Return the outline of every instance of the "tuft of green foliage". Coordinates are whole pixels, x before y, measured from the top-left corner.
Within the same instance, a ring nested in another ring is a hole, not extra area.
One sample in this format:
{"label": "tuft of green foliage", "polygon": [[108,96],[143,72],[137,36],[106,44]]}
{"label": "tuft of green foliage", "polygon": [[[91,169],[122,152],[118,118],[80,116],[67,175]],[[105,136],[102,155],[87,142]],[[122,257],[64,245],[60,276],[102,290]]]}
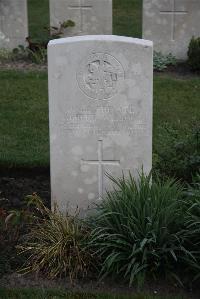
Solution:
{"label": "tuft of green foliage", "polygon": [[[109,192],[103,201],[97,208],[98,214],[93,218],[94,226],[92,231],[90,245],[94,251],[102,260],[101,277],[112,275],[128,280],[130,285],[136,281],[140,287],[148,276],[156,278],[164,275],[181,283],[180,272],[186,269],[195,276],[198,263],[196,258],[200,253],[199,249],[193,252],[193,238],[196,234],[199,243],[200,239],[196,232],[196,227],[192,227],[194,223],[189,225],[193,212],[193,204],[191,199],[190,205],[183,198],[183,187],[178,183],[170,179],[164,182],[158,179],[151,181],[151,175],[146,176],[142,173],[137,181],[130,175],[129,179],[124,177],[117,179],[110,177],[114,185],[114,190]],[[191,215],[185,212],[191,207]]]}
{"label": "tuft of green foliage", "polygon": [[192,178],[193,178],[200,168],[200,122],[195,120],[190,125],[180,129],[175,129],[167,123],[159,129],[158,137],[154,151],[155,151],[154,160],[154,170],[162,177],[174,177],[183,181],[188,182],[192,182]]}
{"label": "tuft of green foliage", "polygon": [[167,55],[165,55],[160,52],[158,52],[154,51],[153,64],[155,72],[156,71],[161,71],[165,70],[168,66],[173,65],[174,67],[177,63],[177,61],[175,57],[170,53]]}
{"label": "tuft of green foliage", "polygon": [[192,38],[189,45],[188,54],[188,63],[190,67],[193,71],[200,71],[200,37],[194,38],[196,37],[192,37]]}
{"label": "tuft of green foliage", "polygon": [[36,52],[31,50],[32,49],[26,48],[26,49],[28,56],[31,61],[32,62],[38,64],[43,64],[47,63],[47,49],[40,47]]}
{"label": "tuft of green foliage", "polygon": [[86,251],[84,246],[89,235],[89,229],[84,222],[79,219],[77,215],[72,216],[70,215],[64,215],[55,208],[53,212],[44,206],[41,200],[40,200],[37,205],[38,210],[42,216],[38,218],[32,226],[30,232],[24,237],[24,241],[17,247],[20,253],[27,256],[27,259],[23,267],[20,271],[21,273],[36,272],[40,271],[46,274],[50,278],[65,276],[69,276],[71,282],[79,276],[83,277],[87,275],[87,271],[91,265],[91,255],[89,251]]}
{"label": "tuft of green foliage", "polygon": [[9,50],[4,48],[0,48],[0,61],[2,62],[6,61],[6,62],[10,60],[11,60],[12,56],[12,51]]}
{"label": "tuft of green foliage", "polygon": [[50,34],[49,40],[51,39],[58,38],[62,37],[64,33],[64,31],[70,27],[75,27],[75,22],[71,20],[66,20],[68,21],[65,21],[61,23],[60,23],[59,27],[51,26],[46,28]]}
{"label": "tuft of green foliage", "polygon": [[48,43],[50,40],[59,38],[63,36],[65,30],[70,27],[74,27],[76,25],[75,24],[72,20],[68,20],[61,23],[60,23],[58,27],[50,26],[52,27],[44,27],[45,31],[47,32],[46,37],[45,39],[38,39],[37,41],[33,40],[29,37],[26,38],[28,45],[27,47],[20,45],[12,50],[12,51],[5,49],[0,49],[0,61],[2,62],[19,61],[27,61],[38,64],[46,64],[47,62],[47,47]]}
{"label": "tuft of green foliage", "polygon": [[11,58],[8,60],[17,61],[27,61],[38,64],[45,64],[47,61],[47,49],[43,47],[38,46],[37,51],[34,51],[27,47],[21,46],[21,45],[16,48],[14,48],[9,58]]}
{"label": "tuft of green foliage", "polygon": [[11,55],[11,60],[13,61],[28,60],[28,54],[27,47],[26,49],[23,45],[19,45],[18,47],[13,49]]}
{"label": "tuft of green foliage", "polygon": [[43,47],[42,46],[37,48],[37,51],[34,51],[27,47],[22,46],[24,45],[20,45],[16,48],[15,48],[11,51],[3,49],[0,49],[0,61],[3,62],[10,62],[25,61],[38,64],[45,64],[47,61],[47,49]]}

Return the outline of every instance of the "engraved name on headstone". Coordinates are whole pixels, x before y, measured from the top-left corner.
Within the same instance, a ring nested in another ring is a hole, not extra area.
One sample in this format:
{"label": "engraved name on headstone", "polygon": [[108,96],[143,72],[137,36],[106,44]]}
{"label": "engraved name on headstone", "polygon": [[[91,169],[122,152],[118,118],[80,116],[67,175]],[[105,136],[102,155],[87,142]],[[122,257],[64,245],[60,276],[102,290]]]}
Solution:
{"label": "engraved name on headstone", "polygon": [[63,37],[66,36],[84,35],[89,34],[112,34],[112,0],[58,0],[50,0],[50,22],[51,26],[58,27],[62,23],[68,20],[72,20],[76,25],[73,27],[69,27],[66,29],[64,31]]}
{"label": "engraved name on headstone", "polygon": [[27,0],[0,0],[0,48],[4,48],[11,49],[18,47],[20,45],[25,45],[26,43],[26,38],[28,35],[28,29],[27,6]]}
{"label": "engraved name on headstone", "polygon": [[200,36],[200,0],[144,0],[143,2],[143,38],[145,38],[154,41],[154,48],[156,51],[160,51],[164,54],[172,53],[174,55],[179,59],[187,59],[187,52],[190,40],[191,40],[192,36]]}
{"label": "engraved name on headstone", "polygon": [[145,172],[150,172],[152,163],[152,89],[153,67],[153,55],[152,42],[148,41],[124,37],[110,36],[98,36],[74,37],[51,41],[48,47],[49,75],[49,105],[50,127],[51,171],[52,204],[56,201],[61,211],[81,209],[81,216],[96,202],[102,199],[106,189],[112,188],[112,184],[106,175],[106,173],[116,177],[129,174],[129,170],[135,177],[143,167]]}

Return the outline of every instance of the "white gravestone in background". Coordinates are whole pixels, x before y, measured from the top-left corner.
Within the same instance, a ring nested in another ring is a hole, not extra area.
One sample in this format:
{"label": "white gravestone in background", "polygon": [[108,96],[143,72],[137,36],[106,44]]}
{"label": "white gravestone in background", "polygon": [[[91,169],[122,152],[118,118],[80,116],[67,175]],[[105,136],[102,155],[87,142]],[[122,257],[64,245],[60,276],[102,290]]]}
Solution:
{"label": "white gravestone in background", "polygon": [[164,54],[172,53],[174,55],[179,59],[186,59],[189,43],[192,37],[193,36],[200,37],[200,0],[143,0],[143,38],[145,38],[154,41],[154,48],[156,51],[160,51]]}
{"label": "white gravestone in background", "polygon": [[28,29],[27,6],[27,0],[0,0],[0,48],[3,48],[12,49],[19,46],[20,45],[25,45],[26,43],[25,39],[28,35]]}
{"label": "white gravestone in background", "polygon": [[49,85],[50,146],[51,150],[51,175],[52,203],[57,202],[61,211],[65,211],[69,206],[70,212],[78,207],[82,214],[96,202],[102,199],[106,189],[110,190],[112,183],[104,173],[108,173],[115,177],[122,176],[122,170],[126,176],[130,171],[134,175],[143,168],[148,173],[152,166],[152,100],[153,56],[152,42],[125,37],[109,36],[85,36],[83,37],[73,37],[51,41],[48,47]]}
{"label": "white gravestone in background", "polygon": [[55,27],[59,27],[59,24],[63,23],[64,21],[71,20],[76,23],[74,27],[68,27],[64,32],[63,38],[65,36],[85,35],[90,34],[112,34],[112,0],[50,0],[50,25]]}

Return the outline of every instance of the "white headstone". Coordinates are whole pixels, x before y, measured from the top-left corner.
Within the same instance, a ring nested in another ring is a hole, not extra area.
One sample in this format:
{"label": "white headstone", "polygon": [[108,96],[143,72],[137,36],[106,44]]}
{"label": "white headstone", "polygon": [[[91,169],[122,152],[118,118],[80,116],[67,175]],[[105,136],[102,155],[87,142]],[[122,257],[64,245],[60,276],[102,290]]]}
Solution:
{"label": "white headstone", "polygon": [[28,29],[27,6],[27,0],[0,0],[0,48],[3,48],[12,49],[19,46],[20,45],[25,45],[26,43],[25,39],[28,35]]}
{"label": "white headstone", "polygon": [[68,36],[82,35],[93,34],[112,34],[112,0],[50,0],[50,22],[51,26],[58,27],[62,23],[68,20],[75,22],[75,27],[68,27],[64,32],[63,37]]}
{"label": "white headstone", "polygon": [[153,53],[152,42],[144,40],[115,36],[98,36],[73,37],[51,41],[48,46],[49,82],[50,137],[51,159],[51,174],[52,204],[56,201],[63,212],[68,208],[73,211],[78,206],[82,213],[95,202],[100,201],[105,191],[110,188],[111,182],[105,174],[106,172],[116,177],[122,176],[122,170],[126,176],[130,172],[136,176],[143,166],[145,172],[150,172],[152,165],[152,98],[153,64]]}
{"label": "white headstone", "polygon": [[143,38],[145,38],[154,41],[154,48],[156,51],[160,51],[164,54],[168,54],[171,53],[179,59],[186,59],[189,43],[192,37],[193,36],[200,37],[200,1],[198,0],[143,0]]}

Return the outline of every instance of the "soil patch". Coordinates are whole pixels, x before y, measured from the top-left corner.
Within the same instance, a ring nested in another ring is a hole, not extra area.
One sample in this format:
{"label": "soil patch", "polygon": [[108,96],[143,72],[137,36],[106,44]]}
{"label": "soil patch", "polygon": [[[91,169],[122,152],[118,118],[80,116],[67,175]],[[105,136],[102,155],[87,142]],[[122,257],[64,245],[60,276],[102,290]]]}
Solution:
{"label": "soil patch", "polygon": [[9,70],[13,70],[30,71],[47,71],[47,64],[38,64],[32,63],[28,61],[0,61],[0,69]]}
{"label": "soil patch", "polygon": [[200,71],[195,71],[197,72],[192,71],[189,66],[186,62],[181,62],[174,66],[172,65],[167,67],[163,72],[155,71],[153,72],[157,74],[169,75],[175,77],[179,77],[183,78],[188,79],[200,76]]}
{"label": "soil patch", "polygon": [[[10,274],[12,275],[7,275],[0,279],[0,288],[39,288],[62,289],[70,292],[91,293],[107,293],[128,295],[132,295],[138,293],[137,287],[128,287],[128,285],[118,281],[117,282],[112,280],[97,281],[94,277],[90,279],[80,280],[76,280],[73,285],[71,285],[69,279],[65,279],[49,280],[41,276],[37,276],[30,274],[23,276],[16,273]],[[162,281],[158,282],[152,281],[154,282],[147,282],[142,289],[141,292],[153,295],[164,296],[170,295],[173,296],[179,295],[187,299],[200,299],[200,290],[184,290],[175,285],[169,285],[166,281]]]}
{"label": "soil patch", "polygon": [[21,208],[25,205],[24,200],[25,196],[35,193],[42,198],[42,199],[47,206],[50,207],[50,174],[49,169],[32,169],[28,170],[24,169],[15,169],[17,170],[11,169],[13,170],[1,170],[0,179],[0,206],[9,209],[16,209]]}
{"label": "soil patch", "polygon": [[[9,70],[33,71],[47,71],[48,67],[47,64],[38,64],[32,63],[29,61],[0,61],[0,69]],[[190,69],[189,65],[185,62],[181,62],[174,66],[168,66],[165,70],[161,72],[157,71],[154,71],[155,74],[161,74],[165,75],[166,74],[170,75],[174,77],[179,77],[187,79],[190,78],[199,77],[200,75],[200,71],[196,72],[194,72]]]}

